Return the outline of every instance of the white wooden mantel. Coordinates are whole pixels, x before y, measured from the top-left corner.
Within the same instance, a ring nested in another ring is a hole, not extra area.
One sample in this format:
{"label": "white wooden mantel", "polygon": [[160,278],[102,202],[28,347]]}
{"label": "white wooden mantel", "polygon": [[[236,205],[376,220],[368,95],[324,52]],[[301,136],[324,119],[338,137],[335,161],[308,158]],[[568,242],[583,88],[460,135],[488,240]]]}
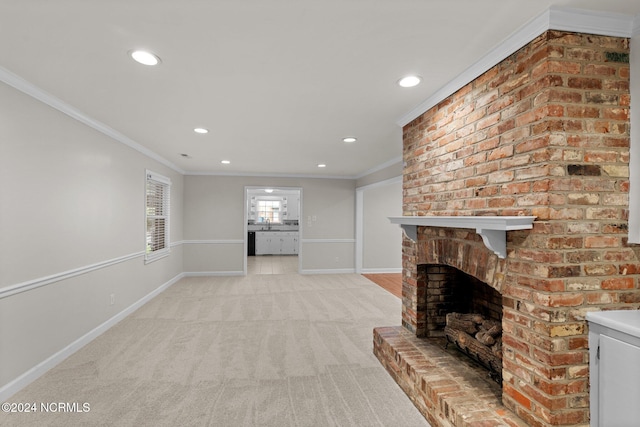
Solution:
{"label": "white wooden mantel", "polygon": [[500,258],[506,258],[506,231],[532,229],[535,216],[403,216],[399,217],[389,217],[391,223],[398,224],[402,227],[408,238],[415,242],[417,239],[417,226],[430,227],[441,227],[471,229],[475,229],[477,234],[481,236],[486,247],[491,250]]}

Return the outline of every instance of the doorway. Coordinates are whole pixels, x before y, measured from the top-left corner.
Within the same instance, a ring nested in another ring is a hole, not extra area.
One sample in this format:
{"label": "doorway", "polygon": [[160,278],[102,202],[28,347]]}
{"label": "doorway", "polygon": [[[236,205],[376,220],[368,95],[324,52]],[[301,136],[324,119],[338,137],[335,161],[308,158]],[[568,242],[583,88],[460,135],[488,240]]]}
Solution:
{"label": "doorway", "polygon": [[246,186],[245,190],[244,211],[244,237],[245,241],[244,274],[278,274],[297,273],[301,272],[302,258],[300,239],[302,232],[302,224],[300,220],[302,216],[302,188],[288,187]]}

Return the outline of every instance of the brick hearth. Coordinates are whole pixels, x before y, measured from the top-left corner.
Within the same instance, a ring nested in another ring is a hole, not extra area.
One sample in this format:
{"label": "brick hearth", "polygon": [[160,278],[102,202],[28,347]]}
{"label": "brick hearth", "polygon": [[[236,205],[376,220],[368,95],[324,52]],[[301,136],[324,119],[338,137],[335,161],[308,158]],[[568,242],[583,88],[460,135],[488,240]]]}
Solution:
{"label": "brick hearth", "polygon": [[[627,243],[629,168],[629,39],[548,30],[506,59],[404,127],[403,216],[536,216],[532,230],[507,231],[507,255],[502,259],[486,248],[475,231],[437,227],[417,227],[417,241],[403,237],[403,329],[376,329],[376,355],[434,426],[501,425],[518,418],[528,426],[589,425],[588,332],[585,316],[588,311],[640,308],[640,249]],[[461,363],[449,358],[443,375],[433,348],[419,340],[430,335],[428,293],[420,272],[420,265],[453,267],[489,285],[502,295],[503,386],[491,402],[483,401],[487,411],[477,410],[477,394],[487,395],[475,380],[461,386],[450,369]],[[423,380],[433,374],[436,382]]]}
{"label": "brick hearth", "polygon": [[382,327],[374,329],[374,353],[394,379],[411,399],[420,411],[433,426],[487,427],[496,426],[523,426],[527,425],[501,404],[501,386],[488,377],[486,370],[471,362],[461,353],[452,348],[445,349],[446,339],[420,339],[402,327]]}

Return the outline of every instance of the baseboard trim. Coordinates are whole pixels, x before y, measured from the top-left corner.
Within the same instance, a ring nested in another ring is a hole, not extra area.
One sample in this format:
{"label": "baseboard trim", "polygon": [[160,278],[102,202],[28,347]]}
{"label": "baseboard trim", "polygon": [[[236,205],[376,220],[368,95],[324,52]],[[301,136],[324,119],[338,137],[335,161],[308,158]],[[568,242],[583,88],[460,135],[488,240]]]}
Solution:
{"label": "baseboard trim", "polygon": [[403,269],[401,268],[381,268],[379,269],[362,269],[361,274],[391,274],[402,273]]}
{"label": "baseboard trim", "polygon": [[219,244],[244,244],[244,240],[242,239],[228,239],[226,240],[183,240],[181,243],[185,245],[192,244],[210,244],[214,245]]}
{"label": "baseboard trim", "polygon": [[219,276],[242,276],[246,274],[242,271],[204,271],[202,272],[187,272],[183,273],[185,277],[198,277]]}
{"label": "baseboard trim", "polygon": [[335,243],[355,243],[355,239],[348,238],[350,239],[300,239],[301,244],[302,243],[309,244],[314,244]]}
{"label": "baseboard trim", "polygon": [[79,338],[59,351],[33,367],[12,381],[0,387],[0,402],[4,402],[16,393],[37,379],[102,334],[139,308],[184,277],[185,273],[181,273],[159,287],[114,316]]}
{"label": "baseboard trim", "polygon": [[356,273],[354,268],[348,268],[344,269],[303,269],[300,273],[304,275],[321,274],[352,274]]}

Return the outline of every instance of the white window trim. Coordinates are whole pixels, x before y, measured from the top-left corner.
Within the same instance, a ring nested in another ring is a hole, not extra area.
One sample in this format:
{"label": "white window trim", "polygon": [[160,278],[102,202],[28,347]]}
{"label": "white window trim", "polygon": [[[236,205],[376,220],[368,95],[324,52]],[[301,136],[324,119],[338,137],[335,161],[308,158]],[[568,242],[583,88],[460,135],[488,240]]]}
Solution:
{"label": "white window trim", "polygon": [[[273,204],[277,204],[278,207],[277,212],[278,219],[276,222],[275,220],[270,223],[275,224],[281,224],[283,221],[283,212],[282,207],[283,203],[281,199],[276,199],[260,198],[257,200],[256,213],[257,218],[260,218],[260,213],[264,212],[266,217],[267,209],[263,204],[272,204],[271,208],[271,216],[274,216]],[[261,210],[261,204],[262,204],[265,210]]]}
{"label": "white window trim", "polygon": [[[144,189],[145,193],[145,218],[144,222],[145,230],[144,234],[145,238],[144,242],[145,264],[156,261],[169,255],[171,251],[170,236],[170,206],[171,180],[167,177],[149,170],[146,170],[145,184]],[[147,252],[147,184],[150,181],[162,184],[167,186],[166,208],[167,208],[166,220],[165,231],[165,244],[164,248],[151,252]]]}

